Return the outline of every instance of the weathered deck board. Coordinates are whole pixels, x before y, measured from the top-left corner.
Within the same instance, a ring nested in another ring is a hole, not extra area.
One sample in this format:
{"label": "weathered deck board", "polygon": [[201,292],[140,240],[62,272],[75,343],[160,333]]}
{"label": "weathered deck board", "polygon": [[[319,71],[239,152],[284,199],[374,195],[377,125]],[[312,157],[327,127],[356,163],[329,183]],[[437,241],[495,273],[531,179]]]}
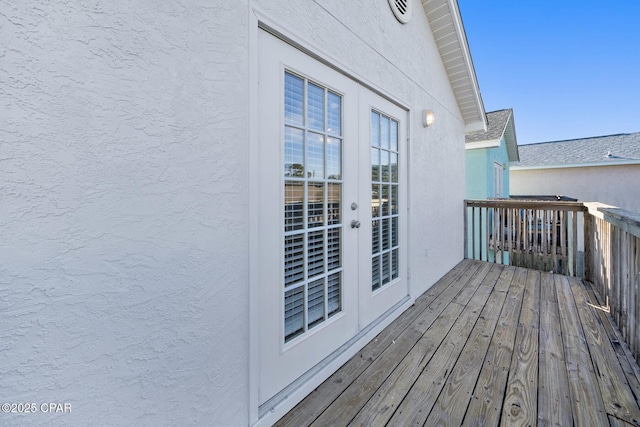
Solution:
{"label": "weathered deck board", "polygon": [[518,322],[520,314],[527,275],[527,270],[518,269],[513,277],[513,281],[503,307],[481,370],[470,404],[462,425],[476,426],[481,425],[498,425],[500,420],[510,366],[514,349],[517,329],[512,326]]}
{"label": "weathered deck board", "polygon": [[575,425],[604,426],[608,421],[598,383],[585,338],[567,276],[554,276],[559,306],[565,308],[560,311],[560,316],[568,378]]}
{"label": "weathered deck board", "polygon": [[537,391],[539,358],[538,354],[539,350],[540,284],[540,275],[529,272],[527,276],[523,297],[523,301],[518,326],[515,345],[510,367],[505,399],[502,410],[501,426],[531,426],[535,424],[537,419]]}
{"label": "weathered deck board", "polygon": [[587,294],[583,285],[571,277],[569,281],[581,321],[591,356],[604,404],[607,413],[613,415],[617,418],[636,425],[640,425],[640,411],[632,391],[626,379],[621,364],[608,362],[617,359],[615,352],[606,334],[604,327],[598,319],[595,307],[587,301]]}
{"label": "weathered deck board", "polygon": [[592,289],[576,279],[522,268],[465,260],[439,281],[405,313],[277,423],[282,426],[329,425],[391,426],[400,425],[574,425],[640,425],[640,371],[610,317],[600,306]]}
{"label": "weathered deck board", "polygon": [[[468,302],[475,293],[484,276],[480,275],[461,291],[433,325],[433,327],[426,331],[423,337],[411,350],[403,360],[398,368],[386,380],[352,421],[352,425],[360,425],[367,426],[385,423],[393,413],[398,404],[411,387],[413,383],[422,371],[438,348],[447,334],[457,334],[465,328],[459,323],[455,328],[456,322]],[[498,269],[493,273],[497,275]]]}
{"label": "weathered deck board", "polygon": [[608,310],[595,292],[593,285],[587,282],[586,290],[589,296],[589,301],[597,301],[597,304],[591,303],[602,325],[605,329],[606,333],[615,352],[621,367],[625,375],[625,378],[631,389],[633,394],[636,398],[636,402],[640,404],[640,368],[637,364],[629,348],[621,344],[618,340],[621,334],[613,322],[608,314]]}
{"label": "weathered deck board", "polygon": [[468,337],[468,332],[475,324],[480,314],[480,309],[485,303],[493,287],[485,283],[480,286],[467,306],[470,309],[463,311],[462,315],[458,318],[451,332],[440,346],[429,363],[416,380],[408,393],[402,400],[400,405],[389,422],[393,425],[403,425],[418,424],[422,425],[430,410],[434,404],[458,356]]}
{"label": "weathered deck board", "polygon": [[514,275],[514,268],[508,266],[501,275],[472,331],[466,344],[453,369],[447,379],[444,387],[426,421],[427,425],[442,425],[451,424],[456,425],[462,422],[471,398],[473,388],[476,382],[489,347],[490,340],[497,323],[500,312],[506,298],[508,288]]}
{"label": "weathered deck board", "polygon": [[564,426],[573,424],[570,395],[562,338],[559,309],[553,276],[549,274],[541,274],[540,289],[541,294],[540,307],[539,369],[538,406],[538,422],[544,425],[555,425]]}

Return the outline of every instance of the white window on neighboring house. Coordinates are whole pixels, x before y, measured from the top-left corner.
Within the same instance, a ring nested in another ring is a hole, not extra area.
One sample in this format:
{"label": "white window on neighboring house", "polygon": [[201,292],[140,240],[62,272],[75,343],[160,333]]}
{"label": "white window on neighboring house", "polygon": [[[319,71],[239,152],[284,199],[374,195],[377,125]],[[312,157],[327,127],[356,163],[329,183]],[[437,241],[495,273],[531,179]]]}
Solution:
{"label": "white window on neighboring house", "polygon": [[500,198],[504,197],[503,190],[503,164],[496,162],[494,162],[494,192],[493,197]]}

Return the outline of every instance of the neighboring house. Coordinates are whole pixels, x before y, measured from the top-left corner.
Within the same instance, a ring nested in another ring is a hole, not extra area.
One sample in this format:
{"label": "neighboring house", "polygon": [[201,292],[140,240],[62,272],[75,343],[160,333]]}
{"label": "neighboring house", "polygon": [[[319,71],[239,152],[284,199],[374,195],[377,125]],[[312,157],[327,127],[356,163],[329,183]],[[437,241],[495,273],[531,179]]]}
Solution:
{"label": "neighboring house", "polygon": [[[511,108],[486,113],[487,131],[467,134],[465,138],[465,164],[466,186],[466,199],[508,198],[510,193],[509,178],[509,164],[518,160],[518,149],[513,112]],[[487,230],[475,230],[475,239],[468,239],[468,254],[480,253],[480,248],[491,247],[484,255],[484,259],[494,261],[496,253],[492,245],[487,245]],[[468,217],[468,227],[473,219]],[[475,252],[472,246],[475,240]],[[494,229],[493,218],[491,224]],[[476,221],[480,220],[476,216]]]}
{"label": "neighboring house", "polygon": [[585,202],[596,201],[640,213],[640,146],[640,132],[623,134],[532,144],[520,146],[520,162],[510,168],[511,193],[515,195],[559,195],[571,197]]}
{"label": "neighboring house", "polygon": [[504,109],[486,113],[488,128],[486,132],[478,132],[466,135],[465,139],[466,193],[466,199],[508,198],[510,194],[509,175],[510,164],[519,160],[518,148],[515,127],[513,109]]}
{"label": "neighboring house", "polygon": [[487,130],[484,111],[456,0],[370,2],[257,0],[168,2],[71,2],[26,0],[0,5],[4,48],[2,58],[1,189],[2,193],[0,282],[2,402],[70,403],[72,413],[2,414],[2,424],[75,425],[270,425],[302,399],[463,258],[464,141],[466,132]]}

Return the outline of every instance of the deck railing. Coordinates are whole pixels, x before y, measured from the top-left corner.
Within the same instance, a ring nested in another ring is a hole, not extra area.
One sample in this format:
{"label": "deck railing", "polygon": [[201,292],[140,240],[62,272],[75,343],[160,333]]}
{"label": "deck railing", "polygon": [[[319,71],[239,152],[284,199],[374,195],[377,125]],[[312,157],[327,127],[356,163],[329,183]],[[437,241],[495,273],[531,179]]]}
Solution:
{"label": "deck railing", "polygon": [[493,200],[465,200],[465,257],[468,258],[513,265],[572,276],[578,276],[581,271],[580,254],[579,224],[581,225],[584,204],[576,202],[525,201],[518,200],[497,199]]}
{"label": "deck railing", "polygon": [[609,310],[621,331],[636,360],[640,363],[640,263],[640,214],[597,203],[534,201],[497,199],[493,200],[466,200],[464,221],[465,231],[465,257],[480,260],[518,266],[572,276],[582,277],[593,284],[602,300],[602,305]]}
{"label": "deck railing", "polygon": [[586,212],[585,219],[585,269],[584,278],[593,284],[602,298],[602,304],[608,307],[612,316],[622,333],[636,360],[640,363],[640,327],[637,323],[640,319],[640,214],[597,203],[585,203]]}

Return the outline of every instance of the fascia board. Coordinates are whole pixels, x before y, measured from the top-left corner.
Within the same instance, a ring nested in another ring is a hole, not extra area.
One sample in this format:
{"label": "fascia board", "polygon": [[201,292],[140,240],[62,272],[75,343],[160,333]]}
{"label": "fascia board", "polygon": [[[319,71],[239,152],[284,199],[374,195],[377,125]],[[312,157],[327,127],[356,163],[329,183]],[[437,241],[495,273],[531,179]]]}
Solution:
{"label": "fascia board", "polygon": [[552,169],[577,168],[592,167],[620,166],[627,165],[640,165],[640,160],[626,160],[621,161],[617,161],[590,163],[576,164],[554,165],[526,166],[515,166],[513,165],[509,168],[512,170],[529,170]]}
{"label": "fascia board", "polygon": [[[459,36],[463,58],[468,71],[475,102],[481,116],[486,118],[486,113],[484,107],[475,70],[472,59],[460,11],[456,0],[448,0],[452,14],[453,21],[456,32]],[[482,121],[482,127],[483,131],[486,131],[487,127],[486,119]],[[471,125],[470,122],[467,126]]]}
{"label": "fascia board", "polygon": [[474,149],[491,148],[495,148],[500,146],[500,143],[501,139],[497,139],[495,140],[477,141],[466,143],[465,144],[465,149],[470,150]]}
{"label": "fascia board", "polygon": [[466,124],[465,127],[465,133],[482,132],[486,132],[487,130],[487,126],[485,122],[483,121],[477,121],[479,122],[474,122]]}

